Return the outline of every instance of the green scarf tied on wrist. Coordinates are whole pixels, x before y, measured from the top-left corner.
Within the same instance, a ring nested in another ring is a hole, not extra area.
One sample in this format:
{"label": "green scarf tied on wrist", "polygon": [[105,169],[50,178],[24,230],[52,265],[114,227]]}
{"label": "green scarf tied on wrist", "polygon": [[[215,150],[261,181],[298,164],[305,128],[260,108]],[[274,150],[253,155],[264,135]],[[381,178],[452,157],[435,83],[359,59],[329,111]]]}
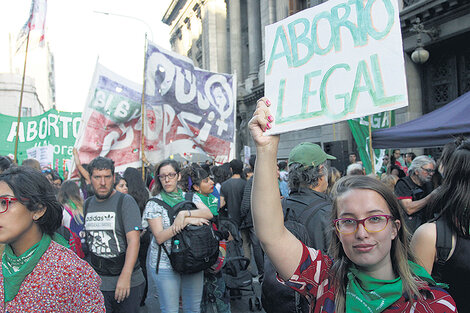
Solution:
{"label": "green scarf tied on wrist", "polygon": [[208,207],[213,215],[216,216],[218,215],[218,210],[217,212],[218,206],[218,199],[214,195],[210,194],[207,196],[204,195],[199,193],[196,193],[200,198],[203,203]]}
{"label": "green scarf tied on wrist", "polygon": [[24,280],[33,270],[42,256],[48,248],[51,242],[51,238],[48,234],[43,234],[42,239],[30,248],[20,256],[15,255],[10,245],[6,245],[2,259],[2,272],[4,280],[4,293],[5,303],[13,300],[19,291],[21,285]]}
{"label": "green scarf tied on wrist", "polygon": [[161,196],[163,201],[172,207],[181,202],[185,200],[183,194],[182,190],[179,188],[178,187],[177,191],[169,193],[168,193],[163,190],[160,193]]}
{"label": "green scarf tied on wrist", "polygon": [[[346,305],[348,312],[367,312],[378,313],[383,311],[402,297],[403,290],[401,277],[391,280],[384,280],[376,279],[368,275],[357,269],[355,265],[352,265],[347,275],[348,281],[346,292]],[[408,260],[412,273],[432,285],[437,285],[436,283],[423,267]]]}

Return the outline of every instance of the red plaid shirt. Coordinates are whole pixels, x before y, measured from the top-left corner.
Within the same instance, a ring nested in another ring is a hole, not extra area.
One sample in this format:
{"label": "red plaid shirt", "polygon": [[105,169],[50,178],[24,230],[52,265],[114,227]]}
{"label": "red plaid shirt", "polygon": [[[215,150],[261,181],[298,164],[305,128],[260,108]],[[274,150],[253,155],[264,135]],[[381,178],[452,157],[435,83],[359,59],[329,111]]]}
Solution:
{"label": "red plaid shirt", "polygon": [[[335,290],[329,279],[329,272],[332,265],[332,260],[327,256],[322,254],[321,251],[303,245],[303,251],[300,263],[293,276],[287,281],[283,283],[305,296],[310,301],[310,312],[319,313],[331,313],[335,312]],[[444,290],[438,287],[432,286],[426,286],[420,289],[423,296],[421,300],[412,303],[404,295],[397,301],[382,312],[392,313],[405,312],[416,313],[448,313],[457,312],[455,303],[451,296]],[[349,309],[345,310],[349,313]]]}

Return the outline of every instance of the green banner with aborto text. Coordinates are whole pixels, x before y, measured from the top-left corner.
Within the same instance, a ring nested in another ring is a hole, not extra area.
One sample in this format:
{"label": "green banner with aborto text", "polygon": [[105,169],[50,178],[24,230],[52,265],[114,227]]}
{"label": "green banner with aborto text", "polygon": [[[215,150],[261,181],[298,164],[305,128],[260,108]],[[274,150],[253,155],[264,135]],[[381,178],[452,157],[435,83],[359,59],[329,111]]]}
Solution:
{"label": "green banner with aborto text", "polygon": [[[21,164],[23,160],[28,158],[27,150],[34,147],[52,146],[53,150],[53,158],[50,167],[57,171],[62,175],[68,162],[72,159],[72,151],[80,125],[82,113],[72,112],[63,112],[52,109],[42,114],[31,117],[22,117],[20,121],[20,125],[18,133],[18,164]],[[4,155],[13,154],[15,149],[15,141],[18,122],[17,117],[0,114],[0,151],[0,155]]]}
{"label": "green banner with aborto text", "polygon": [[[372,171],[369,137],[369,119],[368,115],[363,117],[348,120],[349,126],[357,145],[357,149],[361,160],[366,171],[366,174],[370,174]],[[395,111],[387,111],[371,115],[371,129],[372,131],[383,128],[387,128],[395,125]],[[386,149],[374,149],[374,160],[375,172],[377,173],[382,165],[382,159],[386,152]]]}

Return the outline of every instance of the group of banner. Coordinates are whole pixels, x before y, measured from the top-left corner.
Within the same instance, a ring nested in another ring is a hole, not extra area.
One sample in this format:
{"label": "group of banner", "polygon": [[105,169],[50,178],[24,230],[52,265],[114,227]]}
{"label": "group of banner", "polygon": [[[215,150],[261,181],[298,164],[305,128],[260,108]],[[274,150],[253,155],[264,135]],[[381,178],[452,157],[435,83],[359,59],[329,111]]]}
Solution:
{"label": "group of banner", "polygon": [[[141,167],[142,150],[147,160],[153,164],[170,157],[196,155],[222,162],[230,161],[234,154],[236,83],[234,75],[209,72],[195,67],[192,60],[162,49],[149,42],[146,55],[145,76],[145,93],[142,97],[142,87],[119,76],[97,63],[89,97],[83,115],[83,121],[76,145],[82,163],[87,163],[97,156],[105,156],[114,160],[117,171],[123,170],[127,167]],[[144,102],[145,113],[142,114],[142,98]]]}

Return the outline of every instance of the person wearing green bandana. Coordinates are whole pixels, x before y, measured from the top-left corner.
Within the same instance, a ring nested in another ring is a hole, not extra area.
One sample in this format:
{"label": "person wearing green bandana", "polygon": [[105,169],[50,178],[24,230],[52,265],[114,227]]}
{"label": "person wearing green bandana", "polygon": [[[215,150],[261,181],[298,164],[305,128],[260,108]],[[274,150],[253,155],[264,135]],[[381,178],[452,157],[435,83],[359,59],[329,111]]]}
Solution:
{"label": "person wearing green bandana", "polygon": [[101,280],[89,264],[82,260],[71,250],[57,243],[59,238],[55,231],[61,226],[62,218],[62,207],[56,199],[52,185],[40,172],[33,169],[21,166],[11,168],[0,174],[0,243],[5,244],[5,249],[1,259],[0,286],[0,312],[105,312],[104,301],[100,288]]}
{"label": "person wearing green bandana", "polygon": [[[183,313],[199,312],[203,289],[203,271],[192,274],[181,274],[174,271],[166,253],[162,253],[158,258],[159,245],[165,244],[167,250],[171,251],[171,238],[176,234],[182,231],[188,224],[197,225],[208,224],[213,215],[209,209],[195,193],[192,200],[198,209],[189,211],[180,211],[172,224],[166,209],[154,201],[148,201],[144,211],[142,221],[143,226],[149,225],[153,235],[148,253],[147,260],[148,291],[146,303],[148,307],[153,307],[157,294],[162,312],[177,313],[179,309],[179,299],[181,294],[183,309]],[[162,200],[172,207],[185,200],[185,194],[177,183],[181,180],[180,168],[177,162],[173,160],[166,160],[159,164],[155,172],[155,184],[153,190],[154,198]]]}
{"label": "person wearing green bandana", "polygon": [[[219,228],[218,214],[219,204],[218,198],[212,194],[214,187],[214,182],[206,170],[196,164],[191,165],[182,170],[181,181],[182,189],[188,192],[194,192],[211,211],[214,216],[213,221],[216,225],[217,230],[213,230],[218,240],[232,240],[233,238],[229,231],[224,231]],[[201,312],[210,312],[215,304],[218,313],[230,313],[230,296],[223,277],[221,271],[217,271],[211,270],[219,264],[216,263],[212,268],[204,272],[204,296],[201,302]],[[223,262],[222,258],[217,262]],[[209,294],[214,295],[213,299]]]}
{"label": "person wearing green bandana", "polygon": [[279,135],[264,135],[265,130],[273,128],[274,119],[269,110],[270,102],[266,97],[257,101],[257,107],[249,124],[249,128],[256,147],[257,156],[252,194],[252,211],[256,234],[277,271],[279,279],[285,284],[308,298],[311,312],[341,313],[346,312],[457,312],[454,300],[441,286],[437,285],[424,268],[413,262],[414,258],[409,248],[408,235],[403,216],[403,211],[391,190],[378,180],[365,176],[356,176],[344,177],[337,181],[332,191],[333,202],[331,221],[330,247],[326,256],[322,251],[307,247],[286,229],[278,191],[276,162],[279,140]]}

